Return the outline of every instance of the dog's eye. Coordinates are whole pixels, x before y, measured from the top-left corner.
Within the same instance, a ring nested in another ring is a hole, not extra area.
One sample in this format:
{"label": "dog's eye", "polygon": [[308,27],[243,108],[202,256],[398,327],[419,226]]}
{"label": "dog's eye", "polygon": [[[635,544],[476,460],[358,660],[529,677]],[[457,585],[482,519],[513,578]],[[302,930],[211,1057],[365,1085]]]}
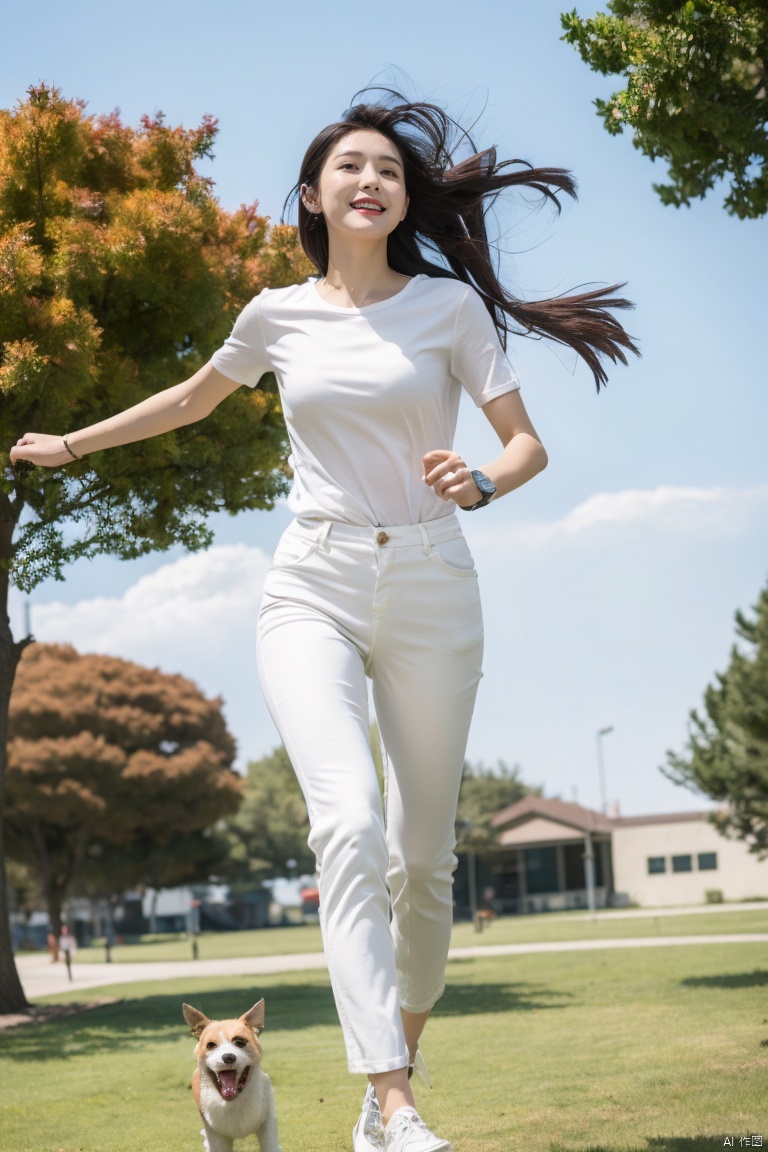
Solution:
{"label": "dog's eye", "polygon": [[244,1048],[247,1044],[247,1041],[241,1037],[234,1038],[234,1044],[240,1048]]}
{"label": "dog's eye", "polygon": [[211,1050],[216,1048],[217,1044],[213,1041],[209,1041],[207,1044],[207,1050]]}

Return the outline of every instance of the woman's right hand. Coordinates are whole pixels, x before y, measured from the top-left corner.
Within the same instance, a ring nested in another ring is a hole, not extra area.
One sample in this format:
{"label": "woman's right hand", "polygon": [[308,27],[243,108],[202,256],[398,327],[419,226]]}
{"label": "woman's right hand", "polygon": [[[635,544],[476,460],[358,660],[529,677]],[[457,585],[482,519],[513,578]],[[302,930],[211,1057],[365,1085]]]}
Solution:
{"label": "woman's right hand", "polygon": [[35,465],[45,467],[58,467],[73,462],[73,457],[64,446],[61,436],[33,433],[24,434],[11,449],[10,458],[12,463],[23,460]]}
{"label": "woman's right hand", "polygon": [[74,457],[81,458],[91,453],[149,438],[193,423],[206,417],[218,404],[239,387],[238,383],[221,374],[209,362],[189,379],[153,395],[126,410],[88,427],[75,429],[67,436],[72,448],[72,455],[67,451],[62,437],[31,432],[25,433],[11,450],[10,456],[12,463],[23,460],[42,467],[58,467],[72,463]]}

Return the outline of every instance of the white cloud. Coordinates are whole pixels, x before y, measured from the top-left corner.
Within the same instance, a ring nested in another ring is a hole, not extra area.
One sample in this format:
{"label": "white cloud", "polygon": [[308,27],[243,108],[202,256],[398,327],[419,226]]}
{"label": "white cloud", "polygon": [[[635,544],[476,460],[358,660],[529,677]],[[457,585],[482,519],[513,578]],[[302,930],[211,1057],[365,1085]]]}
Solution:
{"label": "white cloud", "polygon": [[[226,643],[239,635],[255,618],[270,558],[263,549],[242,544],[220,545],[160,566],[153,572],[140,578],[121,595],[95,597],[70,604],[58,601],[35,605],[35,634],[40,640],[70,642],[83,651],[111,652],[136,659],[171,648]],[[476,547],[497,551],[502,545],[537,550],[544,545],[587,540],[604,528],[614,537],[617,529],[636,528],[702,537],[733,536],[750,529],[768,513],[768,485],[744,489],[663,487],[594,494],[558,520],[512,522],[506,532],[474,521],[464,522]]]}
{"label": "white cloud", "polygon": [[486,624],[485,676],[480,691],[468,751],[470,760],[521,762],[526,779],[570,799],[576,786],[581,803],[599,804],[595,758],[595,732],[607,723],[614,726],[609,752],[610,799],[620,798],[625,813],[698,807],[701,801],[666,781],[658,771],[667,749],[683,747],[689,709],[699,706],[705,685],[728,664],[735,610],[751,606],[765,580],[768,531],[768,486],[742,488],[667,487],[595,494],[555,521],[514,520],[514,499],[496,509],[495,523],[479,524],[479,513],[467,518],[467,532],[480,574]]}
{"label": "white cloud", "polygon": [[138,580],[119,597],[102,596],[68,604],[56,601],[35,607],[35,636],[41,640],[73,643],[79,650],[109,653],[193,675],[203,681],[211,678],[190,670],[208,667],[215,652],[218,663],[222,653],[241,644],[244,633],[252,633],[270,557],[261,549],[240,544],[218,546],[164,565]]}
{"label": "white cloud", "polygon": [[[706,538],[739,535],[768,513],[768,484],[742,489],[720,487],[704,488],[661,486],[654,489],[627,490],[613,493],[596,493],[556,521],[519,521],[510,525],[507,544],[517,550],[521,547],[538,548],[551,544],[563,543],[588,534],[594,536],[602,529],[614,537],[617,530],[643,528],[655,531]],[[499,548],[499,529],[472,534],[476,546]]]}

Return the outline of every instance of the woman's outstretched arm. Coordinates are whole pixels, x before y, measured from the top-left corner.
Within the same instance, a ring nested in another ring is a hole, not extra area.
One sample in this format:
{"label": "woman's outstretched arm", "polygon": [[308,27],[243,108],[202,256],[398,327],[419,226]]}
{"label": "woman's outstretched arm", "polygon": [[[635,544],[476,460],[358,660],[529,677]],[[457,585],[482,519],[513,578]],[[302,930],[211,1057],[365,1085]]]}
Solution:
{"label": "woman's outstretched arm", "polygon": [[[546,467],[548,458],[545,450],[534,429],[518,391],[511,391],[491,400],[483,406],[482,410],[496,432],[503,446],[501,454],[487,464],[475,465],[494,482],[499,497],[523,485]],[[481,494],[470,475],[470,471],[460,454],[443,449],[436,449],[424,455],[425,482],[434,488],[435,493],[445,500],[453,500],[459,507],[468,507],[480,499]]]}
{"label": "woman's outstretched arm", "polygon": [[[88,427],[71,432],[63,430],[73,453],[81,457],[97,451],[149,438],[195,422],[210,414],[213,409],[239,386],[208,363],[189,379],[162,391],[126,410]],[[56,467],[72,462],[73,458],[64,445],[62,436],[29,432],[23,435],[11,450],[10,457],[12,462],[23,460],[39,466]]]}

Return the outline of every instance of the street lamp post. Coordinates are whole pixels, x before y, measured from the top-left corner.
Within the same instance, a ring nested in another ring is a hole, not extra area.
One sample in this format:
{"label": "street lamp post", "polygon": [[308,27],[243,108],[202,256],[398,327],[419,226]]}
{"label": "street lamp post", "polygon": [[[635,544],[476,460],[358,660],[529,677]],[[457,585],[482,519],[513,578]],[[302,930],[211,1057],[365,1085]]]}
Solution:
{"label": "street lamp post", "polygon": [[613,726],[607,726],[598,730],[596,734],[596,742],[598,771],[603,815],[607,815],[607,798],[603,749],[602,744],[603,737],[613,731]]}
{"label": "street lamp post", "polygon": [[589,912],[594,914],[596,909],[596,895],[595,876],[594,853],[593,843],[590,833],[586,831],[585,836],[585,848],[583,856],[586,888],[587,892],[588,908]]}

